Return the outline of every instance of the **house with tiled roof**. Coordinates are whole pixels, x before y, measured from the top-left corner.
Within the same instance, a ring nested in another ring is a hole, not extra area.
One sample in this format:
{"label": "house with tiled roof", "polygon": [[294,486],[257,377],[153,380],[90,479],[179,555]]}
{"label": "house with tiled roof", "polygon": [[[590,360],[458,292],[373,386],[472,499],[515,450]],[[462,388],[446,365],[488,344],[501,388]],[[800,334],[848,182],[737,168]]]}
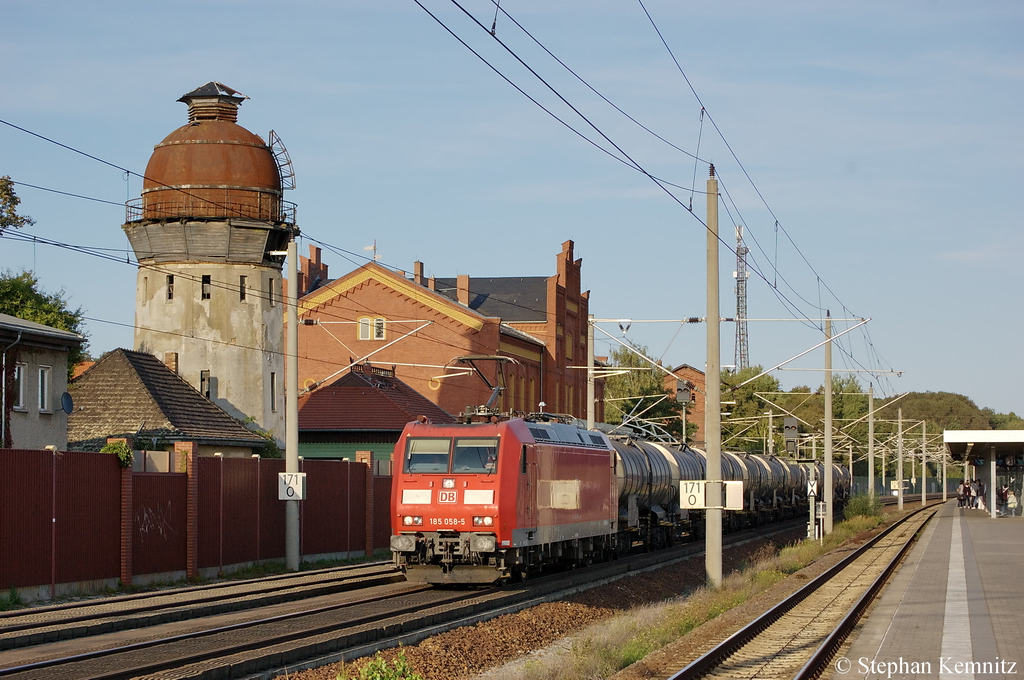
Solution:
{"label": "house with tiled roof", "polygon": [[[495,405],[503,412],[511,414],[545,411],[586,417],[588,291],[580,291],[581,260],[574,258],[572,241],[565,241],[557,258],[554,276],[516,277],[426,277],[423,263],[416,262],[411,276],[370,262],[337,279],[331,280],[317,250],[301,260],[298,342],[300,387],[315,391],[344,373],[352,366],[366,361],[395,366],[395,376],[451,414],[488,403],[494,386],[504,387]],[[597,420],[603,418],[602,385],[597,385]],[[474,369],[460,357],[502,357],[504,359],[477,361]]]}
{"label": "house with tiled roof", "polygon": [[374,461],[391,461],[394,446],[406,424],[423,415],[436,423],[454,423],[455,418],[395,376],[395,369],[365,364],[353,365],[347,373],[330,384],[299,397],[299,453],[305,458],[322,458],[356,460],[356,452],[370,452]]}
{"label": "house with tiled roof", "polygon": [[69,390],[74,400],[74,411],[69,418],[68,435],[68,450],[99,451],[110,437],[134,439],[136,449],[173,450],[174,442],[195,442],[202,457],[219,453],[226,457],[248,457],[263,450],[267,442],[264,438],[249,430],[151,354],[122,349],[117,349],[107,354],[71,383]]}

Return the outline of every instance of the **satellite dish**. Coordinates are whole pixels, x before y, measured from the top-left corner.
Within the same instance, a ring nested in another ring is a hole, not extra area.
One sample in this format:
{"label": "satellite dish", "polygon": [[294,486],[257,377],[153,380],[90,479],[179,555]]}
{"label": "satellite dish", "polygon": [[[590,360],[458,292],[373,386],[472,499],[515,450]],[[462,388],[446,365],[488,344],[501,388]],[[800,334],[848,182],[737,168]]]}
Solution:
{"label": "satellite dish", "polygon": [[61,401],[62,409],[66,414],[70,415],[73,411],[73,401],[72,396],[68,392],[64,392],[61,397]]}

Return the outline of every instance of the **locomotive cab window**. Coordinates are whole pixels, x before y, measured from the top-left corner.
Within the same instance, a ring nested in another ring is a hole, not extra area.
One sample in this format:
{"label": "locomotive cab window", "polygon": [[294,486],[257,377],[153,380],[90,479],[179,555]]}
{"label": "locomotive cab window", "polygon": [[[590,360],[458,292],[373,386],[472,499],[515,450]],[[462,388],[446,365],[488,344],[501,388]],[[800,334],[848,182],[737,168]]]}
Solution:
{"label": "locomotive cab window", "polygon": [[452,469],[452,473],[485,473],[490,474],[496,472],[496,462],[498,450],[498,440],[494,438],[457,438],[455,442],[454,459]]}
{"label": "locomotive cab window", "polygon": [[410,437],[407,441],[406,453],[404,467],[404,473],[448,473],[451,440],[447,438],[414,438]]}

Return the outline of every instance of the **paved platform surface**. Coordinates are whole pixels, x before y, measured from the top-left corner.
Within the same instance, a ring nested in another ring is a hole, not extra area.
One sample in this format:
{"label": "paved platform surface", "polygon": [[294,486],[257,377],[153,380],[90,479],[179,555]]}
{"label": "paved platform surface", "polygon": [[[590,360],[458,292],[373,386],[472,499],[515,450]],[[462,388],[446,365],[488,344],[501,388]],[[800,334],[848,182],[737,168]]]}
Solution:
{"label": "paved platform surface", "polygon": [[888,586],[844,658],[833,660],[831,677],[838,679],[923,678],[990,680],[1024,678],[1024,517],[992,518],[985,512],[957,508],[955,499],[942,505],[892,582]]}

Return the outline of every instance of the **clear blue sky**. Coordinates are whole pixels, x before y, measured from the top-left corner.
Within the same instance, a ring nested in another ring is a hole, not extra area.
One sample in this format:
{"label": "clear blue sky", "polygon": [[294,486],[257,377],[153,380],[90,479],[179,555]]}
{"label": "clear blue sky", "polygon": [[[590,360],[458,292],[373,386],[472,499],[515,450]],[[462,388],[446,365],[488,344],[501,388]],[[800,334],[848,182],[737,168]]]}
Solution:
{"label": "clear blue sky", "polygon": [[[721,232],[731,244],[732,225],[743,222],[751,238],[751,275],[747,315],[752,318],[865,317],[874,320],[844,338],[835,366],[904,371],[902,377],[869,378],[880,392],[948,389],[1002,412],[1024,412],[1018,392],[1024,381],[1021,308],[1022,123],[1024,115],[1024,6],[1017,2],[723,2],[503,0],[495,34],[644,170],[675,185],[676,201],[647,177],[584,141],[514,89],[411,0],[270,3],[262,1],[149,3],[115,1],[4,3],[0,33],[0,119],[142,174],[154,145],[187,119],[180,95],[212,79],[248,94],[238,122],[262,136],[274,128],[290,150],[299,187],[291,193],[304,234],[357,255],[324,254],[334,276],[360,265],[364,247],[376,240],[383,263],[409,271],[417,258],[436,276],[550,275],[562,240],[574,239],[595,316],[604,318],[671,319],[704,315],[704,194],[710,160],[722,180]],[[4,238],[0,242],[0,269],[34,269],[47,290],[63,289],[86,312],[93,354],[132,343],[135,267],[125,263],[124,208],[18,186],[23,212],[38,220],[27,234],[110,252],[112,259]],[[0,124],[0,171],[23,183],[119,203],[139,195],[139,178]],[[449,1],[420,1],[513,82],[598,145],[622,155]],[[821,341],[814,323],[750,322],[750,361],[770,367]],[[633,323],[627,335],[670,364],[704,362],[704,326]],[[606,98],[693,158],[644,131],[593,94],[519,30],[512,18]],[[722,315],[734,315],[733,254],[722,250]],[[491,1],[465,0],[463,7],[489,29],[496,13]],[[821,384],[821,373],[777,373],[784,387]],[[723,364],[733,363],[733,330],[723,325]],[[792,366],[820,368],[824,355],[818,349]],[[682,76],[644,12],[645,5],[687,78]]]}

